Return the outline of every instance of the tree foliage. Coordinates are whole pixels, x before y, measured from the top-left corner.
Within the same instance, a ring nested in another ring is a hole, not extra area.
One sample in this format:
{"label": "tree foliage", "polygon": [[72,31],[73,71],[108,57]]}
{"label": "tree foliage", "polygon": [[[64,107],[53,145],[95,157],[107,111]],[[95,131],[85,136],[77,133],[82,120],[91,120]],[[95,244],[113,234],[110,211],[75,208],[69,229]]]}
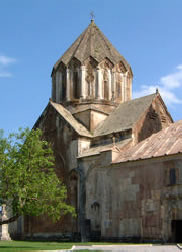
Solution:
{"label": "tree foliage", "polygon": [[66,203],[67,196],[67,192],[66,188],[57,176],[54,169],[54,157],[53,152],[48,143],[42,139],[42,133],[40,129],[32,130],[27,129],[23,130],[21,128],[17,134],[10,134],[8,138],[3,137],[3,131],[0,132],[0,192],[1,204],[6,203],[10,200],[13,216],[6,221],[2,221],[0,224],[8,223],[15,220],[19,216],[23,215],[36,216],[46,214],[52,218],[55,221],[59,220],[61,216],[70,213],[74,216],[74,208],[70,206]]}

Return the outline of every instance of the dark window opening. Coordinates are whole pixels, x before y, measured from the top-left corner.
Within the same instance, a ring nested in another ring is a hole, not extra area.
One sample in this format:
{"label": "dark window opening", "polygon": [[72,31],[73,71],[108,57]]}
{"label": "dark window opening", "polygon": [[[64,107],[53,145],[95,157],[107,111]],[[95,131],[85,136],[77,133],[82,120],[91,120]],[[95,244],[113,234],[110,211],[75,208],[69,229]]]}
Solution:
{"label": "dark window opening", "polygon": [[67,75],[63,74],[63,78],[62,89],[62,100],[65,100],[66,96],[66,76]]}
{"label": "dark window opening", "polygon": [[171,224],[172,234],[172,242],[179,243],[181,243],[182,241],[181,230],[182,232],[182,220],[172,220]]}
{"label": "dark window opening", "polygon": [[73,94],[74,98],[78,99],[79,97],[79,83],[78,72],[74,72],[73,77]]}
{"label": "dark window opening", "polygon": [[170,185],[175,185],[176,183],[176,172],[175,168],[174,168],[170,169],[169,179],[170,179],[169,183],[170,181]]}

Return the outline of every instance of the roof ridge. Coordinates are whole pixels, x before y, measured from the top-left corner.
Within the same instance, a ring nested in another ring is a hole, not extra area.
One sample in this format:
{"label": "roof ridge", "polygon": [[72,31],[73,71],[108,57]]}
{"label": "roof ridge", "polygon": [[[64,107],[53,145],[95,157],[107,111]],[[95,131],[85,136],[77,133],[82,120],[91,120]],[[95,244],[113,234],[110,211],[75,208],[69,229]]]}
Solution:
{"label": "roof ridge", "polygon": [[[114,56],[112,52],[110,47],[112,47],[120,54],[119,52],[112,44],[105,36],[102,31],[98,28],[99,33],[100,31],[101,36],[104,41],[104,43],[105,43],[113,58],[114,58]],[[109,46],[108,44],[109,42]]]}
{"label": "roof ridge", "polygon": [[120,104],[120,105],[125,103],[134,101],[145,98],[151,96],[151,97],[154,96],[154,97],[158,94],[154,93],[151,93],[153,94],[150,94],[143,96],[135,98]]}
{"label": "roof ridge", "polygon": [[[85,30],[85,31],[78,45],[75,49],[73,53],[73,58],[75,54],[79,46],[80,46],[86,35],[87,30],[89,30],[89,29],[91,25],[91,23]],[[81,33],[80,37],[82,35]],[[69,49],[68,48],[68,50],[69,50]],[[66,52],[65,51],[65,53],[66,53]],[[64,55],[63,54],[63,56],[64,56]],[[62,57],[61,56],[61,58],[62,58]]]}
{"label": "roof ridge", "polygon": [[[82,42],[83,38],[81,40],[82,35],[84,38],[84,36],[86,32],[89,28],[90,24],[89,26],[84,29],[84,30],[78,37],[68,48],[63,54],[56,62],[54,65],[53,70],[56,68],[57,68],[57,67],[62,60],[62,59],[67,53],[79,40],[79,38]],[[78,45],[74,51],[74,55],[75,54],[75,50],[77,49],[80,44],[80,41]]]}

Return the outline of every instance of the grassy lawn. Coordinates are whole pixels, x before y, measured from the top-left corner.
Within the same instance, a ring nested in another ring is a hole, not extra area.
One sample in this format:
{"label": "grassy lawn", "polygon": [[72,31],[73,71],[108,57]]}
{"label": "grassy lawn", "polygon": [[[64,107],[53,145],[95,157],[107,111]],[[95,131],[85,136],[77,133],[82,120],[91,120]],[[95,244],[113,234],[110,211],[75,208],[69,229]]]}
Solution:
{"label": "grassy lawn", "polygon": [[[123,243],[103,242],[88,242],[84,243],[78,242],[79,243],[71,242],[44,242],[26,241],[0,241],[0,252],[8,252],[12,251],[13,252],[17,252],[28,251],[28,252],[37,250],[54,250],[71,249],[73,245],[81,246],[102,245],[132,245],[132,243]],[[82,252],[85,252],[89,250],[87,250],[82,250]],[[134,242],[133,245],[136,245]],[[147,244],[146,242],[145,245]]]}
{"label": "grassy lawn", "polygon": [[29,251],[29,252],[35,250],[53,250],[60,249],[58,250],[65,249],[72,249],[70,248],[74,245],[91,245],[96,244],[101,245],[105,245],[114,244],[112,243],[93,243],[89,242],[85,243],[80,243],[62,242],[43,242],[25,241],[0,241],[0,252],[10,252],[10,251],[14,252]]}
{"label": "grassy lawn", "polygon": [[38,242],[20,241],[0,241],[0,252],[6,252],[12,251],[12,252],[36,250],[48,250],[65,249],[69,249],[71,248],[73,244],[72,243],[46,242]]}

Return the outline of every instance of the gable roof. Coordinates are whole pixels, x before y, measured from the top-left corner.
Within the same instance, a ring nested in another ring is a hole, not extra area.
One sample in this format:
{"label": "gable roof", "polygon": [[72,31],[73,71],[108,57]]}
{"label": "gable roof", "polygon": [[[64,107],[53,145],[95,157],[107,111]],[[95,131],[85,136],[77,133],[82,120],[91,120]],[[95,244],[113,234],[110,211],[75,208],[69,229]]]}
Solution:
{"label": "gable roof", "polygon": [[149,107],[156,96],[156,92],[155,94],[150,95],[135,99],[123,103],[118,106],[104,121],[104,122],[95,129],[94,134],[95,138],[97,136],[107,135],[113,133],[124,131],[128,129],[131,129],[134,124],[140,117]]}
{"label": "gable roof", "polygon": [[55,103],[50,100],[50,103],[52,106],[58,113],[59,114],[67,121],[78,134],[79,135],[87,137],[93,137],[91,133],[89,132],[85,126],[80,123],[73,117],[71,113],[60,104]]}
{"label": "gable roof", "polygon": [[130,161],[134,161],[142,159],[146,159],[156,157],[175,154],[180,153],[182,153],[182,120],[179,121],[175,123],[173,123],[159,132],[151,136],[143,141],[132,147],[127,151],[121,154],[114,162],[115,163],[125,162]]}
{"label": "gable roof", "polygon": [[77,58],[81,63],[90,56],[94,58],[97,62],[101,62],[104,58],[108,58],[109,60],[115,64],[121,61],[123,62],[127,70],[128,70],[132,73],[131,67],[130,66],[123,56],[115,49],[111,43],[100,30],[96,25],[93,20],[92,20],[90,24],[85,30],[76,40],[64,54],[56,63],[54,66],[53,70],[56,70],[61,61],[62,62],[66,65],[68,64],[73,57]]}

